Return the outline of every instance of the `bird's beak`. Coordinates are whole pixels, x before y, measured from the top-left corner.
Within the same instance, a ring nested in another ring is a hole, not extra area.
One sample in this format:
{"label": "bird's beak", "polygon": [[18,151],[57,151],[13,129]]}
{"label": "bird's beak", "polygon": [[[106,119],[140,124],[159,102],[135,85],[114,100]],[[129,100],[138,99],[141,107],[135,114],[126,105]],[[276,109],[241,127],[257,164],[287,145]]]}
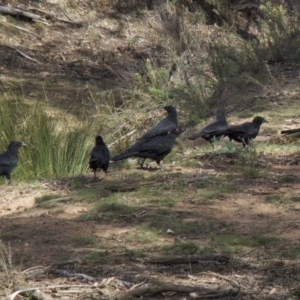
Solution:
{"label": "bird's beak", "polygon": [[270,123],[268,121],[264,119],[265,124],[266,123]]}
{"label": "bird's beak", "polygon": [[22,142],[21,144],[22,146],[26,146],[28,145]]}

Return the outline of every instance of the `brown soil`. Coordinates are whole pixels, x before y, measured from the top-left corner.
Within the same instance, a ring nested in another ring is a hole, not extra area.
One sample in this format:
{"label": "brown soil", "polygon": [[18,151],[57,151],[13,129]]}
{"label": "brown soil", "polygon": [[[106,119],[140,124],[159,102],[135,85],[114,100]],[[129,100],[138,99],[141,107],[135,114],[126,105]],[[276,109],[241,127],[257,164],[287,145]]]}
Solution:
{"label": "brown soil", "polygon": [[[197,195],[197,181],[206,180],[208,174],[219,176],[234,170],[231,163],[233,158],[214,156],[208,158],[204,156],[201,169],[179,167],[169,165],[164,184],[170,184],[170,188],[175,190],[179,178],[188,182],[184,197],[175,207],[169,208],[169,214],[166,218],[178,218],[182,220],[201,224],[198,232],[188,235],[174,233],[168,236],[164,234],[169,228],[158,228],[162,235],[159,241],[147,245],[127,238],[145,224],[149,224],[158,211],[155,207],[136,213],[134,217],[127,216],[109,220],[105,215],[97,221],[85,220],[81,217],[91,208],[92,204],[72,201],[72,192],[65,188],[66,182],[61,187],[56,189],[56,193],[67,199],[53,208],[46,209],[35,207],[35,199],[42,194],[51,194],[59,184],[49,184],[37,192],[34,188],[15,185],[2,187],[0,227],[2,242],[10,244],[13,255],[13,263],[21,270],[40,265],[30,276],[26,285],[31,287],[48,284],[83,285],[87,279],[75,277],[74,273],[82,273],[93,277],[93,282],[101,282],[105,278],[116,278],[135,283],[155,277],[162,281],[192,285],[205,282],[211,282],[213,275],[206,272],[213,272],[237,282],[241,289],[241,297],[246,299],[255,298],[287,299],[291,288],[296,288],[299,277],[299,269],[297,261],[289,259],[291,250],[299,246],[299,201],[288,201],[284,203],[274,203],[266,201],[267,197],[274,195],[280,199],[299,199],[300,183],[297,166],[287,166],[284,159],[276,159],[276,164],[270,159],[264,158],[272,167],[267,170],[275,175],[271,178],[250,179],[246,177],[235,177],[231,183],[239,187],[237,192],[221,194],[213,199],[203,202]],[[154,257],[158,254],[161,247],[185,240],[194,240],[202,247],[208,246],[213,225],[215,235],[230,234],[252,238],[256,235],[277,238],[279,242],[253,247],[249,253],[238,247],[232,255],[230,262],[223,264],[197,264],[151,265],[147,264],[147,258]],[[105,180],[117,185],[127,171],[123,170],[118,173],[111,172]],[[93,236],[97,246],[76,244],[76,238],[82,236]],[[279,183],[280,177],[287,174],[296,179],[291,183]],[[103,181],[90,185],[91,180],[88,176],[85,180],[87,190],[102,185]],[[129,250],[145,253],[145,257],[140,259],[129,256]],[[137,186],[146,182],[148,174],[141,170],[141,182],[136,182]],[[95,262],[88,259],[90,253],[98,253]],[[95,292],[85,291],[93,299]],[[86,299],[83,295],[79,293],[76,299]],[[74,275],[67,277],[63,275],[63,271]],[[174,294],[173,299],[182,299]],[[220,279],[216,279],[220,289]],[[105,200],[100,195],[99,201]],[[56,291],[58,296],[62,291]]]}

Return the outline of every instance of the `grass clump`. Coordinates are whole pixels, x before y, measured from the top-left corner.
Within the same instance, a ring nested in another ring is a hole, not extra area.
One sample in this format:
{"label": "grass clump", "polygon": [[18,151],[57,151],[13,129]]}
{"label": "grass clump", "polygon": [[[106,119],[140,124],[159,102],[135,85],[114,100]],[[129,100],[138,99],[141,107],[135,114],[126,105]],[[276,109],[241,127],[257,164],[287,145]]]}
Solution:
{"label": "grass clump", "polygon": [[17,271],[13,263],[13,256],[12,249],[9,243],[7,246],[2,240],[0,240],[0,275],[1,273],[0,280],[0,286],[3,291],[4,287],[11,288],[11,286],[16,285],[20,285],[18,284],[24,285],[25,281],[25,276]]}
{"label": "grass clump", "polygon": [[212,238],[214,243],[215,244],[223,248],[224,247],[243,247],[250,248],[262,246],[266,246],[278,242],[279,240],[278,238],[274,237],[259,235],[248,236],[246,235],[232,234],[228,233],[230,234],[224,234],[215,236]]}
{"label": "grass clump", "polygon": [[0,141],[0,148],[5,149],[11,140],[19,140],[26,143],[27,147],[20,149],[19,163],[15,171],[14,179],[29,180],[35,178],[52,178],[66,176],[74,176],[88,171],[88,162],[89,156],[92,146],[95,129],[96,127],[92,121],[87,120],[77,124],[72,123],[66,118],[52,116],[45,112],[46,107],[42,104],[38,103],[33,107],[26,104],[21,100],[11,95],[5,95],[4,99],[0,102],[0,124],[1,128]]}
{"label": "grass clump", "polygon": [[299,182],[299,177],[292,174],[286,174],[284,175],[283,175],[278,178],[278,182],[281,183],[295,183]]}
{"label": "grass clump", "polygon": [[69,126],[65,123],[61,125],[64,129],[57,127],[57,120],[43,112],[41,107],[37,107],[34,113],[28,119],[24,132],[30,132],[27,143],[29,145],[23,155],[23,159],[27,164],[23,166],[23,177],[26,174],[31,177],[47,178],[51,177],[72,176],[80,174],[88,170],[88,161],[90,149],[90,142],[92,135],[91,129],[91,124],[86,124],[81,127]]}
{"label": "grass clump", "polygon": [[258,178],[261,176],[261,171],[258,164],[259,154],[256,147],[252,142],[247,148],[243,148],[241,147],[237,148],[237,153],[238,157],[237,164],[239,168],[246,177],[249,178],[253,179]]}
{"label": "grass clump", "polygon": [[62,200],[68,200],[71,198],[69,197],[63,197],[59,195],[56,195],[51,194],[47,195],[44,195],[36,198],[35,201],[36,206],[40,208],[52,208],[57,206],[58,201]]}
{"label": "grass clump", "polygon": [[124,252],[125,256],[126,256],[130,259],[134,259],[141,258],[145,257],[146,255],[143,251],[134,249],[125,249],[125,254]]}
{"label": "grass clump", "polygon": [[114,265],[116,262],[115,258],[112,256],[108,255],[108,252],[106,251],[95,251],[90,253],[89,253],[86,258],[89,263],[93,264],[98,263],[96,264],[110,265]]}
{"label": "grass clump", "polygon": [[194,241],[185,241],[183,242],[179,242],[172,245],[165,246],[162,251],[169,255],[191,255],[195,254],[199,252],[199,244]]}
{"label": "grass clump", "polygon": [[136,218],[137,208],[130,205],[124,203],[123,204],[121,200],[115,200],[111,197],[100,203],[97,203],[94,207],[90,212],[83,215],[82,217],[83,219],[99,221],[107,219],[112,220],[132,220]]}
{"label": "grass clump", "polygon": [[72,238],[71,241],[74,246],[88,246],[95,245],[96,241],[94,236],[90,236],[91,235],[87,236],[77,236]]}
{"label": "grass clump", "polygon": [[160,214],[158,211],[158,213],[152,216],[150,221],[148,224],[149,227],[166,233],[168,229],[173,230],[174,234],[179,235],[192,236],[200,233],[204,231],[206,226],[194,220],[186,219],[184,219],[182,215],[181,218],[177,218],[171,214],[167,215]]}
{"label": "grass clump", "polygon": [[137,242],[141,244],[147,244],[156,242],[159,238],[158,234],[155,231],[147,229],[148,228],[140,228],[135,232],[129,235],[127,238],[128,241],[133,241]]}

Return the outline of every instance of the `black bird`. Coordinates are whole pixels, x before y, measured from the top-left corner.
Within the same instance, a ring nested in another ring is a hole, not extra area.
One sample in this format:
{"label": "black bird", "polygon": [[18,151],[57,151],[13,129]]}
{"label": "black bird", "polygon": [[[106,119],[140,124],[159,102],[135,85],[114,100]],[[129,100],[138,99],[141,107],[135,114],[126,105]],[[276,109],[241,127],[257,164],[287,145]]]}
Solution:
{"label": "black bird", "polygon": [[140,139],[142,140],[146,140],[153,137],[165,134],[172,131],[174,129],[178,128],[177,112],[175,108],[171,105],[168,105],[163,108],[167,111],[167,116],[163,119],[154,127],[144,134]]}
{"label": "black bird", "polygon": [[260,128],[260,127],[263,123],[267,123],[269,122],[262,117],[258,116],[255,116],[252,122],[246,122],[239,125],[230,125],[225,129],[218,133],[229,137],[230,141],[233,140],[237,142],[242,143],[245,148],[250,142],[252,140],[258,135]]}
{"label": "black bird", "polygon": [[5,177],[8,182],[11,182],[11,173],[16,166],[17,166],[18,160],[18,153],[19,149],[21,146],[25,146],[26,145],[18,141],[12,141],[9,145],[6,151],[0,154],[0,175],[5,176]]}
{"label": "black bird", "polygon": [[95,139],[95,145],[91,153],[91,156],[89,161],[89,165],[92,170],[93,170],[94,174],[94,178],[96,179],[97,175],[97,173],[96,175],[97,169],[102,169],[106,174],[109,166],[110,157],[110,153],[101,136],[99,134]]}
{"label": "black bird", "polygon": [[216,117],[216,121],[204,127],[201,131],[194,134],[189,137],[190,140],[194,140],[198,138],[199,137],[201,137],[211,143],[213,143],[215,139],[220,139],[222,135],[223,134],[220,134],[221,131],[227,128],[228,124],[226,118],[225,113],[223,109],[221,109],[217,111]]}
{"label": "black bird", "polygon": [[[160,135],[157,135],[151,138],[139,140],[133,145],[118,155],[112,158],[113,161],[117,161],[125,159],[131,157],[138,157],[144,159],[149,158],[155,161],[159,165],[163,158],[170,153],[174,145],[177,136],[185,130],[178,128],[176,128],[171,131]],[[143,168],[144,160],[140,166]]]}
{"label": "black bird", "polygon": [[[177,112],[175,107],[171,105],[166,105],[168,106],[163,106],[167,113],[167,116],[163,119],[154,127],[147,132],[140,138],[138,140],[135,144],[136,148],[139,143],[139,142],[144,143],[148,140],[153,138],[157,136],[164,135],[171,132],[172,131],[178,127]],[[145,161],[147,157],[144,157],[142,161],[139,163],[142,168]]]}

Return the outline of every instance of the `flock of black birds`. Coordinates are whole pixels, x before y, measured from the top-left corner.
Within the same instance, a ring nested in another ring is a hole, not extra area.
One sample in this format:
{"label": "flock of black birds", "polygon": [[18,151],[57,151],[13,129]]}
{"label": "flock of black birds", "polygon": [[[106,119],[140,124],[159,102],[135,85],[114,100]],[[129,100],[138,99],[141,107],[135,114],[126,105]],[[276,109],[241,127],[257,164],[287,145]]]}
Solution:
{"label": "flock of black birds", "polygon": [[[97,176],[97,170],[101,168],[106,174],[109,167],[110,161],[118,161],[133,157],[141,158],[142,160],[140,164],[143,169],[144,163],[147,158],[154,160],[159,166],[164,157],[171,152],[178,135],[185,131],[178,125],[177,112],[174,106],[169,105],[164,107],[168,115],[163,119],[154,127],[147,132],[132,145],[119,154],[111,158],[109,149],[108,148],[100,135],[96,136],[95,141],[95,145],[91,153],[89,163],[89,167],[93,170],[95,179]],[[198,132],[189,137],[190,141],[201,137],[213,144],[214,141],[227,136],[231,142],[233,140],[246,147],[258,135],[261,125],[267,121],[263,117],[257,116],[251,122],[247,122],[237,125],[229,125],[223,109],[217,110],[216,121],[206,126]],[[12,141],[9,145],[6,151],[0,154],[0,175],[4,176],[9,183],[11,180],[11,173],[18,163],[18,154],[19,148],[25,144],[18,141]],[[283,134],[290,134],[300,131],[300,129],[293,129],[280,132]]]}
{"label": "flock of black birds", "polygon": [[110,153],[101,136],[96,136],[96,144],[92,151],[89,164],[94,173],[94,177],[96,178],[97,169],[102,169],[106,174],[109,164],[110,159],[115,162],[132,157],[142,158],[141,167],[143,168],[145,160],[148,158],[154,160],[159,165],[163,158],[171,152],[177,136],[183,132],[184,130],[178,126],[177,112],[174,106],[169,105],[164,107],[168,115],[163,119],[154,127],[147,132],[131,146],[119,154],[111,158],[110,157]]}
{"label": "flock of black birds", "polygon": [[[178,123],[176,107],[169,105],[164,107],[168,115],[154,127],[147,132],[132,145],[119,154],[111,158],[110,157],[110,153],[101,136],[96,136],[96,144],[92,151],[90,162],[90,167],[94,172],[95,179],[97,169],[102,169],[106,174],[110,160],[115,162],[132,157],[142,158],[140,165],[143,169],[145,160],[148,158],[154,160],[159,166],[164,157],[171,152],[176,140],[177,136],[186,130],[179,127]],[[247,122],[237,125],[228,125],[224,111],[221,109],[217,111],[216,121],[208,125],[198,132],[189,137],[190,140],[194,140],[201,137],[213,144],[214,141],[226,136],[230,139],[243,144],[244,147],[248,146],[251,141],[258,135],[261,125],[267,121],[263,117],[257,116],[254,118],[252,122]]]}

